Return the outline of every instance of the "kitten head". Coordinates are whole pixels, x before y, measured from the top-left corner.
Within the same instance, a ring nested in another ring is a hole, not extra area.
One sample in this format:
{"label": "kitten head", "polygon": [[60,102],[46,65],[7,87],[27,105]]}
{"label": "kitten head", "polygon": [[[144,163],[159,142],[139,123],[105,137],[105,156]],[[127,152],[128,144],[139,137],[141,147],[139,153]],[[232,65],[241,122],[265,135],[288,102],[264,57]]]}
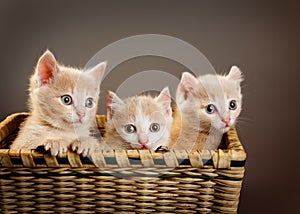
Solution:
{"label": "kitten head", "polygon": [[107,115],[108,121],[112,122],[115,130],[122,139],[130,145],[129,148],[140,149],[155,149],[160,146],[164,146],[168,144],[169,137],[172,120],[171,97],[168,88],[164,88],[158,96],[154,98],[149,96],[137,96],[121,100],[114,92],[109,92],[107,99]]}
{"label": "kitten head", "polygon": [[223,133],[227,132],[235,122],[241,111],[242,101],[242,97],[240,84],[243,79],[240,69],[233,65],[228,75],[224,76],[218,75],[213,75],[209,74],[196,78],[187,72],[183,72],[182,78],[177,91],[177,103],[181,111],[196,114],[200,120],[200,130],[209,130],[211,127]]}
{"label": "kitten head", "polygon": [[45,121],[55,127],[64,128],[70,125],[80,126],[89,123],[94,120],[97,108],[98,98],[100,90],[100,83],[104,73],[106,65],[106,62],[101,63],[92,68],[85,71],[69,67],[66,67],[58,64],[54,56],[50,51],[46,51],[39,59],[34,73],[31,78],[30,85],[30,98],[32,110],[32,114]]}

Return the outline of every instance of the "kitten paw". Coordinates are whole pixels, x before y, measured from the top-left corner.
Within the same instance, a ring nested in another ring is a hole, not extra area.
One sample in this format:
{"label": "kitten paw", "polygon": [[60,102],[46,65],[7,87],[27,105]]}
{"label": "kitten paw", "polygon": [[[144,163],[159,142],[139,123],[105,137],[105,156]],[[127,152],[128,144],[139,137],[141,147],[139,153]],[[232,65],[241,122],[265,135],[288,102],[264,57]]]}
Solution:
{"label": "kitten paw", "polygon": [[100,147],[99,143],[96,139],[92,138],[86,138],[88,139],[83,139],[74,141],[71,146],[72,150],[77,152],[77,154],[82,154],[84,157],[92,155],[96,150],[100,149]]}
{"label": "kitten paw", "polygon": [[68,151],[69,143],[61,139],[47,139],[44,144],[45,150],[48,151],[49,149],[52,156],[62,156],[62,154]]}

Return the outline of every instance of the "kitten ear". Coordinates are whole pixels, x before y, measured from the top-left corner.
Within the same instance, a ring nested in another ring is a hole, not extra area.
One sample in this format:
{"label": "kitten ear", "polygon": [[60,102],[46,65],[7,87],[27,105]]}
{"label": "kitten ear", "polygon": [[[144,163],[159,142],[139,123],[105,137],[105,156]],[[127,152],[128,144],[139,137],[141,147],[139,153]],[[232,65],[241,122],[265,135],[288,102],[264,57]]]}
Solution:
{"label": "kitten ear", "polygon": [[107,115],[108,118],[112,118],[113,116],[113,114],[115,107],[121,105],[125,103],[113,92],[112,91],[108,91],[108,94],[106,99]]}
{"label": "kitten ear", "polygon": [[38,76],[38,79],[39,85],[43,85],[48,83],[49,81],[55,74],[58,70],[57,62],[53,54],[48,50],[39,58],[36,68]]}
{"label": "kitten ear", "polygon": [[229,74],[226,77],[229,79],[234,80],[239,82],[243,81],[243,79],[241,71],[237,66],[233,65],[230,70]]}
{"label": "kitten ear", "polygon": [[87,71],[87,75],[88,75],[92,76],[95,81],[100,84],[101,81],[104,75],[107,64],[107,61],[103,61],[105,62],[102,62],[98,64],[92,68]]}
{"label": "kitten ear", "polygon": [[188,96],[192,93],[197,86],[197,82],[198,82],[197,78],[196,78],[188,72],[184,72],[182,75],[182,77],[180,83],[180,89],[182,93],[183,91],[184,99],[186,100]]}
{"label": "kitten ear", "polygon": [[171,103],[172,99],[171,101],[171,96],[169,90],[168,86],[167,88],[166,86],[160,93],[158,97],[155,98],[157,102],[162,104],[166,111],[167,115],[171,115],[172,113]]}

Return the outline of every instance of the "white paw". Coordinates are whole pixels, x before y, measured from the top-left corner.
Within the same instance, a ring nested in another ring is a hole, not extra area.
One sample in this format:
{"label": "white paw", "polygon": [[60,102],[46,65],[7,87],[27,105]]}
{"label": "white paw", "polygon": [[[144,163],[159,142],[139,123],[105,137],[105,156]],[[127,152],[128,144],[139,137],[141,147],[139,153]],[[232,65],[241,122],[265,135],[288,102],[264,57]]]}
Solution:
{"label": "white paw", "polygon": [[84,157],[92,155],[96,150],[100,149],[100,147],[99,143],[96,139],[92,138],[87,138],[85,139],[77,140],[73,142],[71,146],[72,150],[77,152],[77,154],[82,154]]}
{"label": "white paw", "polygon": [[51,155],[54,156],[62,156],[62,154],[68,151],[68,149],[69,143],[61,139],[47,139],[44,144],[45,148],[46,151],[50,150]]}

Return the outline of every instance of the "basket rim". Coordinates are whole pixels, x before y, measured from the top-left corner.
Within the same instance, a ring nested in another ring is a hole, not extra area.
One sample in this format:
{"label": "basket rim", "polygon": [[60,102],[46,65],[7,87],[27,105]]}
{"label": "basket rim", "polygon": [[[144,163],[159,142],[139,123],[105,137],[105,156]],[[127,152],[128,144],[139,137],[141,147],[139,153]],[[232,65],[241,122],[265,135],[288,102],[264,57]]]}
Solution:
{"label": "basket rim", "polygon": [[[228,149],[206,150],[170,150],[166,152],[147,150],[115,150],[103,151],[105,150],[96,151],[90,158],[84,157],[73,152],[69,151],[60,157],[54,157],[47,153],[42,153],[35,150],[22,150],[0,149],[0,168],[3,167],[82,167],[121,168],[131,167],[133,168],[158,167],[162,168],[175,167],[211,168],[220,169],[225,169],[240,168],[245,166],[246,157],[246,153],[242,144],[240,141],[235,127],[228,131],[225,137],[228,142]],[[0,142],[2,141],[18,128],[18,125],[31,113],[22,112],[20,113],[15,113],[10,115],[0,123]],[[104,130],[106,118],[104,115],[96,115],[96,120],[99,128]]]}

